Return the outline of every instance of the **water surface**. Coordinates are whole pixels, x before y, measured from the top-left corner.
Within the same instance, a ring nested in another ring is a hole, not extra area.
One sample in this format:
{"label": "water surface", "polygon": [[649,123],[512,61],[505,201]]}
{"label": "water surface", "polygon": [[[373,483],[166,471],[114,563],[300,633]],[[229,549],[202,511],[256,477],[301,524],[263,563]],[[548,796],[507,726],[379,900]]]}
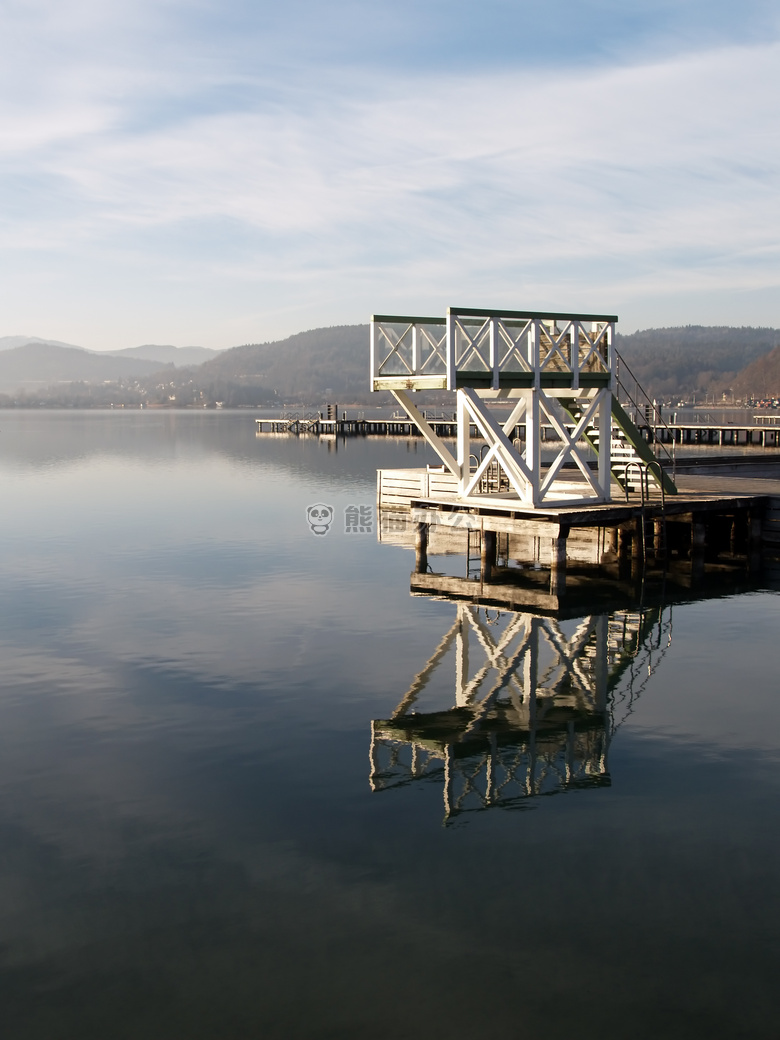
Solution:
{"label": "water surface", "polygon": [[[635,1037],[775,1037],[778,952],[780,725],[777,673],[778,594],[759,578],[745,595],[663,605],[632,635],[630,611],[592,620],[527,619],[471,609],[469,679],[516,623],[517,689],[510,675],[497,697],[507,727],[477,726],[472,745],[452,721],[459,694],[456,632],[412,707],[429,743],[412,764],[411,744],[377,737],[459,617],[457,604],[408,595],[413,555],[366,532],[346,530],[348,507],[374,509],[376,467],[434,462],[422,443],[354,440],[336,446],[305,439],[255,438],[251,414],[30,413],[0,416],[0,656],[0,1009],[5,1035],[15,1038],[326,1037],[528,1036]],[[520,640],[534,628],[540,669],[565,659],[581,670],[547,677],[551,697],[540,696],[536,752],[512,712],[531,658]],[[604,704],[585,689],[596,668],[599,632],[622,620],[628,627],[604,659],[614,681]],[[334,509],[328,534],[315,536],[306,509],[318,502]],[[493,798],[484,798],[484,757],[494,733]],[[501,661],[495,657],[480,689],[501,681]],[[457,743],[444,773],[448,725]]]}

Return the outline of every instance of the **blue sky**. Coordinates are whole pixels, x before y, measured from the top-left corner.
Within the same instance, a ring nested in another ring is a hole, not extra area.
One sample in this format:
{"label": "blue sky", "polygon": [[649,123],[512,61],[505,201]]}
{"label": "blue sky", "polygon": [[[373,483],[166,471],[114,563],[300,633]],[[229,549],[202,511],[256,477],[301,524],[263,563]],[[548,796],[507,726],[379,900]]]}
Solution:
{"label": "blue sky", "polygon": [[780,8],[777,3],[688,0],[519,2],[294,0],[280,4],[203,0],[0,0],[0,335],[32,334],[109,350],[153,341],[221,347],[276,338],[316,326],[366,321],[371,312],[442,313],[451,305],[608,311],[620,314],[621,330],[686,323],[780,325]]}

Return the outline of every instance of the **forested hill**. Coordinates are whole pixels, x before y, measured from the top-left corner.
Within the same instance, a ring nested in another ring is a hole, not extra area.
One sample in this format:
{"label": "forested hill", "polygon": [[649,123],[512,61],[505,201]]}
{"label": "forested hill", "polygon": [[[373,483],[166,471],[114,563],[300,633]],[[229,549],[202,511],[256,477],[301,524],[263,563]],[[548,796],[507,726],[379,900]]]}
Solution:
{"label": "forested hill", "polygon": [[224,351],[195,370],[199,382],[221,384],[253,382],[267,387],[280,398],[291,397],[320,400],[328,388],[336,395],[358,398],[369,392],[369,325],[350,325],[321,328],[299,333],[281,341],[244,345]]}
{"label": "forested hill", "polygon": [[[310,330],[281,341],[237,347],[223,352],[197,369],[199,380],[207,379],[222,383],[252,381],[275,390],[280,397],[319,398],[328,388],[341,397],[360,399],[368,392],[369,334],[367,324]],[[780,331],[771,328],[686,326],[674,328],[644,330],[628,335],[616,334],[616,346],[638,379],[651,395],[661,397],[729,389],[739,373],[758,358],[769,353],[780,341]]]}
{"label": "forested hill", "polygon": [[[780,330],[769,328],[741,327],[718,327],[691,325],[682,327],[643,330],[629,335],[616,334],[616,346],[640,382],[652,396],[689,395],[703,391],[721,391],[733,386],[738,374],[758,358],[769,353],[780,341]],[[747,392],[758,393],[760,388],[744,388]]]}
{"label": "forested hill", "polygon": [[744,370],[734,381],[734,392],[740,396],[753,395],[760,399],[780,396],[780,345],[767,354],[761,356]]}
{"label": "forested hill", "polygon": [[[96,354],[53,344],[34,343],[0,352],[0,406],[10,406],[94,407],[114,403],[160,405],[171,407],[206,406],[221,402],[227,407],[298,403],[320,406],[327,400],[340,403],[381,403],[386,396],[369,394],[369,325],[347,325],[309,330],[280,341],[244,345],[225,350],[206,362],[180,368],[125,355]],[[616,337],[617,349],[650,395],[664,401],[732,390],[737,397],[780,395],[780,334],[779,329],[688,326],[679,328],[653,329]]]}

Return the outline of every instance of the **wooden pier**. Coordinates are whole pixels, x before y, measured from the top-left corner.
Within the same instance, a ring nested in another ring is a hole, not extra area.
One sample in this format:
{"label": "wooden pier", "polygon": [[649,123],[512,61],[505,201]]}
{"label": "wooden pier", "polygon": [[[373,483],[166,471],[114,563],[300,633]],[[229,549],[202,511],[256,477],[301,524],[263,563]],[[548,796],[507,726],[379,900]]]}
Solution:
{"label": "wooden pier", "polygon": [[[445,316],[373,315],[370,326],[371,391],[389,391],[440,459],[442,466],[378,472],[377,497],[380,511],[395,510],[408,518],[414,537],[415,571],[412,589],[456,593],[458,578],[428,573],[431,532],[457,531],[466,541],[466,596],[474,596],[470,572],[472,552],[478,559],[479,582],[500,603],[503,589],[513,583],[509,555],[529,559],[528,542],[534,545],[532,562],[550,573],[546,595],[559,600],[566,592],[567,566],[577,539],[595,544],[596,566],[616,560],[618,576],[659,563],[664,575],[672,562],[685,561],[694,582],[720,557],[743,558],[749,571],[760,565],[762,553],[780,551],[780,479],[752,481],[732,476],[677,475],[676,444],[777,448],[780,426],[754,420],[754,425],[668,425],[614,346],[616,315],[449,307]],[[455,398],[454,422],[435,427],[415,402],[414,391],[450,391]],[[499,539],[504,539],[504,568],[499,566]],[[546,439],[556,442],[552,452],[541,450]],[[443,442],[454,424],[455,444]],[[391,532],[382,520],[379,538]]]}
{"label": "wooden pier", "polygon": [[[294,415],[275,418],[259,418],[255,420],[257,434],[315,435],[322,437],[355,437],[388,436],[423,437],[419,426],[407,417],[374,418],[354,417],[327,418],[315,414],[302,416]],[[457,430],[457,421],[443,416],[429,415],[426,420],[439,437],[454,438]]]}
{"label": "wooden pier", "polygon": [[[706,569],[734,566],[740,571],[756,573],[765,557],[780,557],[780,475],[775,479],[690,474],[679,478],[676,496],[630,494],[628,499],[578,507],[566,505],[530,509],[508,494],[475,495],[459,500],[454,476],[431,468],[379,472],[380,539],[414,547],[416,557],[411,592],[418,594],[439,594],[518,609],[519,604],[540,609],[560,609],[567,594],[574,594],[578,581],[567,583],[567,569],[588,577],[586,595],[599,595],[593,580],[600,573],[615,579],[630,579],[654,567],[663,573],[676,568],[677,579],[691,587],[702,580]],[[467,557],[465,577],[430,573],[429,556],[457,554]],[[469,556],[473,562],[474,577],[469,575]],[[510,559],[521,567],[508,566]]]}
{"label": "wooden pier", "polygon": [[[373,315],[370,328],[371,388],[390,391],[443,463],[426,469],[378,471],[377,493],[380,510],[407,510],[414,532],[416,586],[454,590],[453,579],[427,573],[431,531],[458,530],[467,537],[467,559],[476,551],[482,585],[509,584],[504,574],[497,583],[499,537],[509,544],[534,543],[534,563],[549,570],[549,596],[564,596],[570,539],[595,542],[597,565],[614,556],[620,572],[626,561],[652,563],[686,560],[694,577],[723,554],[744,558],[751,569],[763,552],[780,550],[780,480],[749,481],[740,477],[689,474],[677,467],[676,444],[777,448],[780,426],[755,417],[753,425],[668,424],[613,345],[617,316],[450,307],[444,317]],[[456,405],[456,444],[446,444],[414,403],[413,390],[453,391]],[[552,451],[541,451],[544,440],[553,441]]]}
{"label": "wooden pier", "polygon": [[[719,423],[683,423],[670,422],[663,425],[639,423],[638,427],[649,444],[658,444],[682,446],[716,446],[732,448],[780,448],[780,425]],[[418,424],[407,417],[371,418],[360,417],[329,419],[314,414],[300,416],[296,415],[255,419],[257,434],[277,434],[358,437],[404,436],[417,438],[424,436]],[[439,437],[454,439],[457,434],[457,419],[423,412],[423,416]],[[543,424],[540,429],[541,441],[553,444],[561,440],[557,430],[551,425]],[[517,423],[508,434],[511,440],[525,441],[526,423]],[[479,429],[472,422],[470,433],[475,440],[479,437]]]}
{"label": "wooden pier", "polygon": [[648,425],[644,427],[651,442],[682,445],[703,445],[737,447],[752,447],[771,448],[780,447],[780,426],[754,423],[753,424],[715,423],[708,422],[681,424],[671,422],[663,426]]}

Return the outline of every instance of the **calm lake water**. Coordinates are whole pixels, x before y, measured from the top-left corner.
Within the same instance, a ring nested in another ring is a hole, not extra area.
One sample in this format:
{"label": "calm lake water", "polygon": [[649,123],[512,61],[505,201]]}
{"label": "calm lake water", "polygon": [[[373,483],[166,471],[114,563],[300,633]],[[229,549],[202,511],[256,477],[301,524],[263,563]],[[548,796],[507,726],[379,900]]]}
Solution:
{"label": "calm lake water", "polygon": [[[252,414],[0,413],[0,654],[0,1017],[4,1038],[281,1038],[666,1037],[777,1037],[780,715],[777,648],[780,598],[765,582],[740,595],[562,621],[481,610],[408,594],[413,555],[404,547],[376,541],[375,468],[434,461],[422,446],[402,441],[350,441],[335,451],[311,439],[255,438]],[[327,534],[312,534],[306,508],[319,503],[333,509]],[[471,692],[494,697],[482,717],[453,707]],[[371,532],[345,529],[354,518],[373,521]],[[539,697],[529,706],[528,681],[534,671]]]}

